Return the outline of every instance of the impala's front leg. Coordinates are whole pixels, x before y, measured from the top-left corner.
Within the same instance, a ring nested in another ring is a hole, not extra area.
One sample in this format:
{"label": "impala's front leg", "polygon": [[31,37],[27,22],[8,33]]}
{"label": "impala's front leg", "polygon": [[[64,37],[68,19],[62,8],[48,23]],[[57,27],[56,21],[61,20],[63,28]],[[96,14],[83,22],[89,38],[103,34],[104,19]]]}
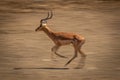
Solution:
{"label": "impala's front leg", "polygon": [[61,47],[57,45],[56,45],[51,49],[52,51],[53,52],[52,55],[51,56],[53,59],[53,53],[57,54],[56,55],[63,58],[68,58],[64,56],[57,53],[57,50]]}

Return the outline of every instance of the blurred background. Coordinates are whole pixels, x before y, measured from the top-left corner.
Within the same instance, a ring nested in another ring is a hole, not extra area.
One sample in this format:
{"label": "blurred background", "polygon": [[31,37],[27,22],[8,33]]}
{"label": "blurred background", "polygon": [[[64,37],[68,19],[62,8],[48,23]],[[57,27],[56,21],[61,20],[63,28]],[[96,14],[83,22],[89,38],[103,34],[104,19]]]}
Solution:
{"label": "blurred background", "polygon": [[[0,0],[0,79],[3,80],[45,80],[51,79],[54,80],[74,80],[72,79],[79,80],[119,80],[120,78],[120,42],[120,0]],[[40,19],[45,18],[49,10],[53,10],[54,15],[52,19],[48,21],[48,27],[55,31],[70,32],[81,34],[86,38],[86,42],[82,49],[86,53],[87,57],[84,59],[79,55],[75,60],[68,65],[69,66],[64,67],[64,64],[72,57],[74,53],[74,49],[71,45],[60,47],[59,53],[68,57],[67,59],[63,59],[56,56],[57,61],[51,61],[51,49],[55,44],[49,39],[45,33],[41,32],[35,32],[35,30],[40,24]],[[75,67],[81,68],[76,70]]]}

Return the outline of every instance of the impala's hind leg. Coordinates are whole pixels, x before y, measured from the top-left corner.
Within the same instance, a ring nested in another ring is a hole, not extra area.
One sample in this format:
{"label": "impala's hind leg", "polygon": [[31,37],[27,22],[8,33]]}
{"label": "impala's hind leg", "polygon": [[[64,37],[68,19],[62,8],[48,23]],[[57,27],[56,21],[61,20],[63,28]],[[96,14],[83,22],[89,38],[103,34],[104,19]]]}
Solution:
{"label": "impala's hind leg", "polygon": [[79,43],[79,47],[78,50],[82,57],[86,57],[86,55],[81,49],[82,45],[86,42],[84,40]]}
{"label": "impala's hind leg", "polygon": [[82,57],[86,57],[87,55],[80,49],[79,48],[79,53],[80,53]]}
{"label": "impala's hind leg", "polygon": [[56,55],[63,58],[68,58],[64,56],[57,53],[57,50],[61,47],[57,45],[56,45],[51,49],[52,51],[53,52],[52,55],[51,56],[53,59],[53,53],[57,54]]}

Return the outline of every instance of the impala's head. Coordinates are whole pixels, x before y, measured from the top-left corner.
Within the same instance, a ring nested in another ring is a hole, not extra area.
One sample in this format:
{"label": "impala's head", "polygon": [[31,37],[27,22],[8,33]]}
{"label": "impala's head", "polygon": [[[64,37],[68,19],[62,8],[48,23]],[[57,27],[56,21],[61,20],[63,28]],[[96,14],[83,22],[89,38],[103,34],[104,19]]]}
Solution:
{"label": "impala's head", "polygon": [[[35,29],[35,31],[39,31],[43,29],[47,24],[47,20],[51,19],[53,16],[52,10],[50,13],[48,11],[48,16],[45,18],[40,20],[40,26],[39,27]],[[50,14],[51,12],[51,16]]]}

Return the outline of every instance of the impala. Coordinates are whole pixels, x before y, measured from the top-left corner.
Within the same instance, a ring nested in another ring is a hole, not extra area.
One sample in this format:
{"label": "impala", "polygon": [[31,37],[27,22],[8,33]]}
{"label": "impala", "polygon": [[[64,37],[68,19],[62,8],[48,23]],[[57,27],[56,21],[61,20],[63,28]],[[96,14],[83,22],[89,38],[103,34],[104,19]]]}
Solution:
{"label": "impala", "polygon": [[74,49],[75,50],[74,55],[65,65],[66,66],[67,65],[73,60],[77,57],[78,51],[80,53],[82,57],[86,57],[86,54],[82,51],[81,50],[82,45],[85,43],[85,38],[82,36],[78,34],[72,33],[60,32],[56,32],[50,29],[47,25],[47,20],[51,19],[53,17],[53,13],[51,10],[50,14],[48,11],[48,16],[45,18],[40,20],[40,26],[34,30],[37,31],[43,31],[47,34],[50,39],[53,39],[51,40],[55,43],[55,47],[54,45],[51,50],[52,50],[52,52],[56,54],[58,56],[63,58],[67,58],[66,57],[57,53],[57,51],[60,47],[61,46],[71,44],[73,45]]}

